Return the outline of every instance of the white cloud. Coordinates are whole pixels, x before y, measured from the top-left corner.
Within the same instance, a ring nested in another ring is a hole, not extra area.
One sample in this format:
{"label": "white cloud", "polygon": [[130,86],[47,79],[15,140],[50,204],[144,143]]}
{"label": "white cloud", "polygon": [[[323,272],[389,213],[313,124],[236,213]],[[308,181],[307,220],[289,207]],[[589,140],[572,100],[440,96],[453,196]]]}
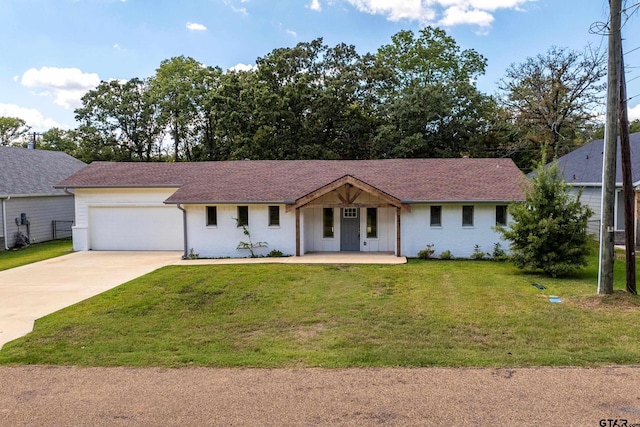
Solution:
{"label": "white cloud", "polygon": [[53,127],[67,128],[53,119],[49,118],[45,118],[41,112],[32,108],[26,108],[13,104],[0,104],[0,116],[9,117],[17,117],[25,120],[26,124],[31,127],[33,131],[45,131]]}
{"label": "white cloud", "polygon": [[321,5],[319,1],[320,0],[312,0],[310,4],[307,7],[312,10],[317,11],[321,11],[322,9]]}
{"label": "white cloud", "polygon": [[444,11],[444,15],[440,21],[440,24],[444,26],[452,26],[462,24],[475,24],[484,27],[490,26],[494,19],[492,15],[485,11],[474,9],[466,10],[456,6],[448,8]]}
{"label": "white cloud", "polygon": [[287,34],[288,34],[294,37],[297,37],[297,33],[295,31],[287,29],[288,30],[285,30]]}
{"label": "white cloud", "polygon": [[399,21],[404,19],[421,21],[422,22],[432,21],[435,17],[435,12],[429,5],[432,1],[424,2],[421,0],[346,0],[360,11],[377,15],[385,15],[389,21]]}
{"label": "white cloud", "polygon": [[37,88],[46,89],[40,94],[47,94],[54,97],[54,102],[68,110],[74,109],[81,106],[81,97],[88,91],[96,88],[101,81],[97,73],[84,73],[80,70],[76,68],[67,68],[43,67],[39,69],[31,68],[24,73],[21,80],[23,86],[31,88]]}
{"label": "white cloud", "polygon": [[239,63],[234,66],[230,68],[229,67],[229,71],[253,71],[257,69],[257,65],[254,65]]}
{"label": "white cloud", "polygon": [[538,0],[345,0],[361,11],[367,13],[386,16],[387,20],[394,21],[406,20],[417,21],[423,24],[435,24],[445,26],[464,25],[462,24],[474,25],[484,28],[490,27],[494,19],[492,13],[499,9],[510,9],[521,11],[524,4]]}
{"label": "white cloud", "polygon": [[628,115],[629,121],[638,120],[640,120],[640,104],[639,104],[634,107],[628,109]]}
{"label": "white cloud", "polygon": [[185,27],[191,31],[206,31],[207,29],[205,25],[197,23],[188,22]]}
{"label": "white cloud", "polygon": [[[225,4],[231,8],[234,12],[239,13],[243,15],[248,15],[248,10],[244,7],[237,7],[233,4],[232,0],[223,0],[224,4]],[[248,0],[242,0],[239,2],[243,3],[247,3]]]}

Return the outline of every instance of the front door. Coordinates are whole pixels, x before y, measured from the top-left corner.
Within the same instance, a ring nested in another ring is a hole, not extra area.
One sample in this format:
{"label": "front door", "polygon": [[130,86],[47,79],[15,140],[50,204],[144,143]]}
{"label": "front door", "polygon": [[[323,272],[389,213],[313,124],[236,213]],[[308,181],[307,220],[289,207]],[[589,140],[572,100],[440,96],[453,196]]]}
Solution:
{"label": "front door", "polygon": [[359,208],[342,208],[341,211],[340,245],[340,251],[360,251],[360,236],[358,212]]}

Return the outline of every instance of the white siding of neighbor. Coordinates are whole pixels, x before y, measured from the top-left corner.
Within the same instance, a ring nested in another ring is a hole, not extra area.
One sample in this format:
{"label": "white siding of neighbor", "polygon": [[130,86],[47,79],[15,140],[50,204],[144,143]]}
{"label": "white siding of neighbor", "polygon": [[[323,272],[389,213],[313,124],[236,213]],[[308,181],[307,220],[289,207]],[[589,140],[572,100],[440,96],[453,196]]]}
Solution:
{"label": "white siding of neighbor", "polygon": [[[600,227],[601,205],[601,200],[602,196],[601,187],[581,187],[582,193],[580,200],[583,205],[589,206],[592,210],[592,215],[588,223],[587,232],[591,234],[599,235]],[[574,195],[578,195],[578,188],[572,188],[570,192]]]}
{"label": "white siding of neighbor", "polygon": [[416,257],[419,251],[425,248],[427,244],[434,244],[435,256],[439,256],[444,250],[449,250],[454,257],[467,258],[473,254],[475,245],[479,245],[481,251],[491,254],[495,243],[500,243],[503,249],[507,250],[509,246],[494,229],[496,216],[496,204],[477,204],[469,203],[464,205],[474,205],[474,225],[470,227],[462,227],[462,204],[442,204],[441,219],[441,227],[430,227],[430,204],[413,204],[410,213],[403,212],[401,225],[402,255],[410,257]]}
{"label": "white siding of neighbor", "polygon": [[[36,243],[53,240],[53,232],[52,221],[74,221],[74,201],[72,196],[63,196],[21,197],[12,198],[5,201],[7,226],[7,243],[10,248],[15,244],[15,234],[19,229],[23,234],[27,235],[27,227],[24,225],[16,225],[16,218],[20,219],[22,213],[26,214],[29,223],[29,235],[31,243]],[[2,227],[0,224],[0,235],[2,235]],[[62,231],[58,237],[64,236]],[[69,237],[68,232],[65,236]]]}
{"label": "white siding of neighbor", "polygon": [[[154,236],[162,236],[166,234],[164,242],[171,242],[167,245],[152,248],[158,250],[164,250],[169,249],[178,250],[182,249],[182,213],[174,206],[168,206],[163,203],[178,188],[163,188],[159,189],[75,189],[75,203],[76,224],[73,229],[73,242],[74,250],[88,250],[93,249],[91,237],[99,238],[110,234],[124,236],[122,246],[116,248],[109,246],[110,249],[129,250],[146,248],[142,246],[131,247],[128,237],[144,230],[135,230],[136,223],[129,224],[130,230],[122,229],[129,223],[121,221],[123,217],[130,215],[132,209],[140,208],[139,213],[140,218],[138,224],[158,224],[158,232]],[[108,211],[118,215],[118,208],[123,215],[110,222],[104,220],[104,212]],[[107,210],[97,214],[99,230],[91,230],[92,225],[91,218],[96,219],[96,214],[91,214],[97,209]],[[170,211],[175,223],[168,231],[165,217],[165,213]],[[146,240],[144,236],[135,238],[138,243]],[[162,212],[157,218],[153,212]],[[150,244],[156,241],[150,240]]]}
{"label": "white siding of neighbor", "polygon": [[[216,207],[217,215],[217,226],[207,226],[206,205],[184,205],[187,212],[188,242],[187,241],[188,251],[192,251],[202,257],[250,257],[250,251],[237,249],[239,242],[250,242],[242,228],[238,227],[235,219],[238,215],[236,204],[212,205]],[[269,204],[241,204],[241,206],[248,206],[248,229],[253,243],[266,242],[268,247],[254,249],[255,255],[260,256],[265,255],[272,250],[277,250],[286,255],[295,255],[296,247],[295,220],[295,211],[286,213],[284,204],[271,206],[280,206],[280,226],[269,226]]]}

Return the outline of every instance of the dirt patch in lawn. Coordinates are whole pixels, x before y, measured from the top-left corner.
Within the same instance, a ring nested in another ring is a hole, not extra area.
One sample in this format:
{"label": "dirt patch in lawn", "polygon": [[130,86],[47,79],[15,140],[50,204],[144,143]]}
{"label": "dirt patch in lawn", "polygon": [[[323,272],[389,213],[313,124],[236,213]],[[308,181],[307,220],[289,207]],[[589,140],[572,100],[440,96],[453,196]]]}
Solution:
{"label": "dirt patch in lawn", "polygon": [[604,310],[629,311],[640,311],[640,297],[637,295],[633,295],[623,290],[616,290],[612,295],[595,295],[578,298],[573,300],[573,304],[582,308]]}

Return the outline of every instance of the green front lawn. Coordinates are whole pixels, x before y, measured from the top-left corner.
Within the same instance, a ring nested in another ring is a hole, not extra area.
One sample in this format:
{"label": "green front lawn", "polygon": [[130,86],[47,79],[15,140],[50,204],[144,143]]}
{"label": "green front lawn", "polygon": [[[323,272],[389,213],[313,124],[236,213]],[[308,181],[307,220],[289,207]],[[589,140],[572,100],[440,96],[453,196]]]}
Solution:
{"label": "green front lawn", "polygon": [[[578,366],[640,363],[640,330],[638,323],[640,300],[619,290],[613,296],[595,297],[597,268],[594,257],[589,268],[578,278],[554,279],[519,272],[508,264],[480,261],[412,261],[405,265],[390,266],[358,265],[275,265],[177,266],[165,267],[101,295],[36,321],[34,333],[4,346],[0,354],[1,364],[45,364],[95,366],[122,366],[332,367],[376,366],[529,366],[533,365]],[[623,288],[623,262],[617,262],[617,287]],[[559,304],[549,302],[548,295],[557,295],[564,301]],[[542,291],[530,285],[535,282],[548,287]]]}
{"label": "green front lawn", "polygon": [[23,249],[5,251],[0,249],[0,271],[60,256],[68,254],[72,252],[72,243],[70,239],[64,239],[35,244]]}

